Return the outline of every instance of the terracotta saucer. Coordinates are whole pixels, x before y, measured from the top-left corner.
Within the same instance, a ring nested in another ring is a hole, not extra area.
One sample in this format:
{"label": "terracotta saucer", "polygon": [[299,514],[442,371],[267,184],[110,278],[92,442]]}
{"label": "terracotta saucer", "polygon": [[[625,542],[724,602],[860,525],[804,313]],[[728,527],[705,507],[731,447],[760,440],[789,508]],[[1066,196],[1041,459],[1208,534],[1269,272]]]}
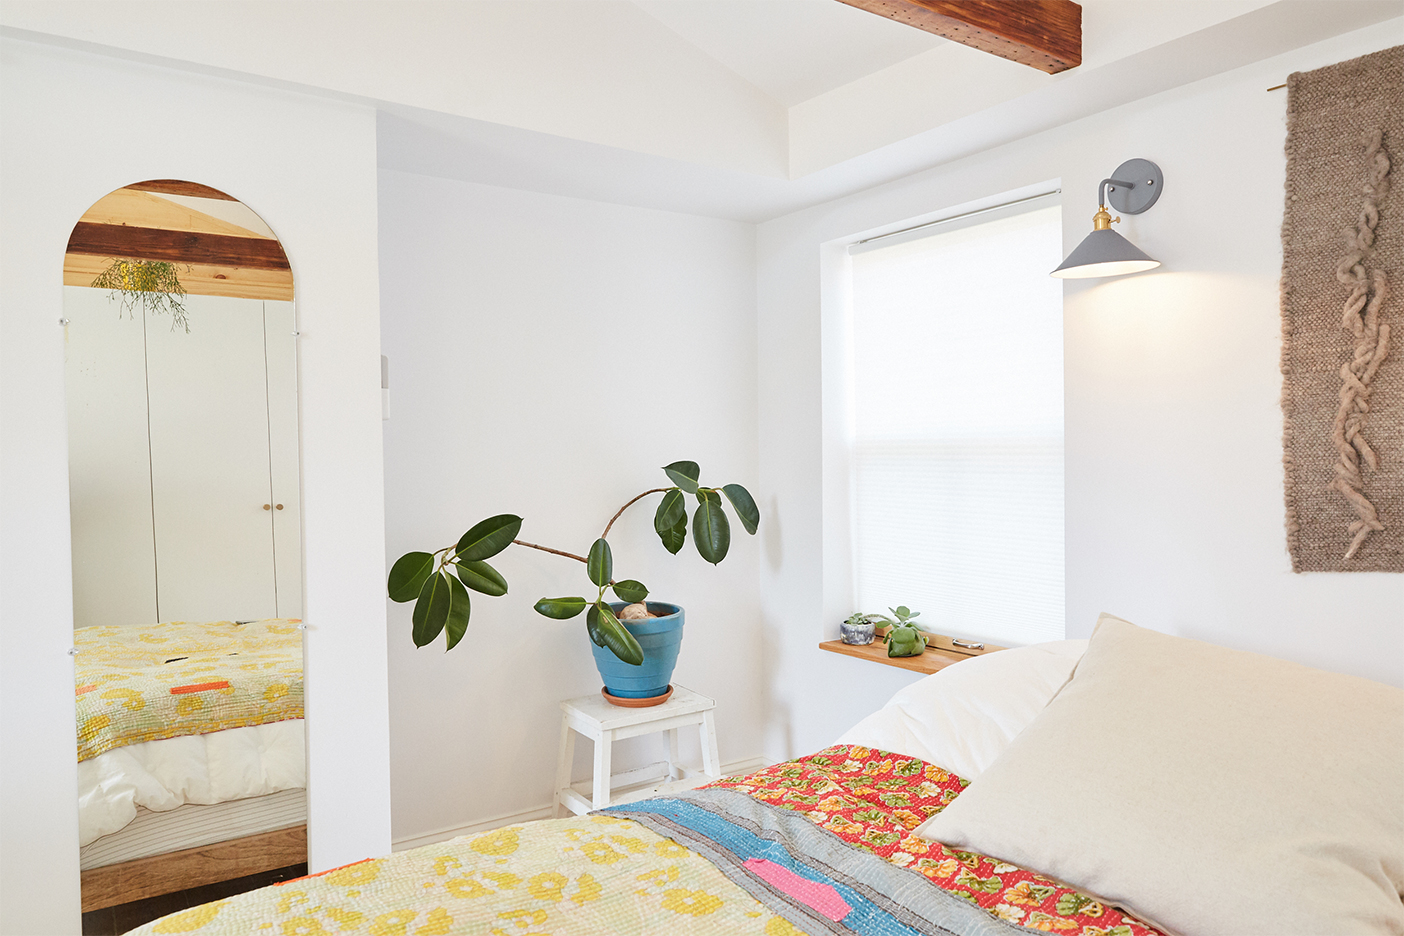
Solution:
{"label": "terracotta saucer", "polygon": [[601,693],[605,700],[614,705],[622,707],[650,707],[662,704],[670,698],[674,690],[670,683],[666,692],[658,696],[638,698],[627,698],[617,697],[609,693],[606,688],[602,687]]}

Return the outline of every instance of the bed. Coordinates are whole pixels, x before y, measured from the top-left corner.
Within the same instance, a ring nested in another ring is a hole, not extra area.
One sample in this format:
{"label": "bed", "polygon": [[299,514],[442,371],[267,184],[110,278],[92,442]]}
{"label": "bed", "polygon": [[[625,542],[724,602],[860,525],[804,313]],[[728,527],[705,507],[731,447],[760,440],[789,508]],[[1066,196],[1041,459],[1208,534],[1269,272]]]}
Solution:
{"label": "bed", "polygon": [[[364,861],[173,914],[133,932],[152,933],[542,934],[951,934],[989,936],[1045,931],[1080,936],[1146,936],[1158,933],[1404,933],[1404,750],[1404,691],[1263,658],[1270,680],[1246,675],[1236,654],[1103,618],[1092,639],[1005,651],[960,663],[912,685],[825,750],[693,791],[621,805],[578,817],[527,823]],[[1225,758],[1219,745],[1258,738],[1267,758],[1301,758],[1261,713],[1297,706],[1317,712],[1333,732],[1294,715],[1283,722],[1289,737],[1306,737],[1345,774],[1328,791],[1258,770],[1239,771],[1240,789],[1210,789],[1247,819],[1184,808],[1206,791],[1173,774],[1180,760],[1197,772]],[[1149,800],[1175,813],[1176,832],[1150,835],[1138,825]],[[1150,862],[1170,896],[1147,884],[1125,890],[1123,877]],[[1136,738],[1116,736],[1118,718],[1154,742],[1151,755],[1130,757]],[[1099,779],[1128,771],[1138,779],[1109,798]],[[1314,828],[1311,848],[1281,848],[1303,823]],[[1014,843],[999,840],[999,817],[1018,816]],[[1093,734],[1058,727],[1070,715],[1097,729]],[[1168,691],[1184,705],[1157,720]],[[1355,706],[1351,727],[1341,728],[1339,704]],[[1240,831],[1251,835],[1251,856],[1235,851]],[[1293,796],[1310,805],[1282,820]],[[1097,694],[1098,682],[1113,680],[1115,697]],[[1182,644],[1191,646],[1191,666],[1176,658]],[[1069,869],[1101,889],[1073,885]],[[1350,753],[1373,737],[1375,752]],[[1000,850],[971,846],[983,835]],[[1048,753],[1050,736],[1069,756]],[[1039,862],[1013,860],[1021,849]],[[1015,800],[999,798],[1012,784]]]}
{"label": "bed", "polygon": [[80,848],[84,911],[305,861],[305,769],[300,628],[296,619],[84,627],[75,631]]}

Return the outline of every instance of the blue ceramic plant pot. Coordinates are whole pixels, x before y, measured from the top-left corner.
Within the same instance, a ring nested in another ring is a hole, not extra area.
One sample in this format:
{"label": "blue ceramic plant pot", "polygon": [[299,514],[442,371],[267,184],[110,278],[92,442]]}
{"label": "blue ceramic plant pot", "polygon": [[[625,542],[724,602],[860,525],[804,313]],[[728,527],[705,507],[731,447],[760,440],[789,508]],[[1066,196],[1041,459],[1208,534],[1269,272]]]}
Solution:
{"label": "blue ceramic plant pot", "polygon": [[[663,695],[668,689],[679,652],[683,633],[684,611],[677,605],[648,601],[648,610],[660,617],[637,621],[621,621],[640,644],[644,657],[641,665],[633,666],[618,659],[609,649],[590,644],[596,664],[607,691],[618,698],[646,698]],[[626,605],[622,602],[612,602],[611,607],[617,615]]]}

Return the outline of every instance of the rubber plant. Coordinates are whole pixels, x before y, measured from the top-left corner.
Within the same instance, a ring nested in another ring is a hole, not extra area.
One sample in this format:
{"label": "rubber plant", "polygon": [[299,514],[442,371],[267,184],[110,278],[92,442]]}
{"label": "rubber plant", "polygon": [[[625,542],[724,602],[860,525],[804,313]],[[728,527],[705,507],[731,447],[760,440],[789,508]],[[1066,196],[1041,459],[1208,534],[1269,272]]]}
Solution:
{"label": "rubber plant", "polygon": [[730,547],[730,525],[722,500],[729,501],[747,533],[754,535],[761,518],[751,494],[738,483],[715,488],[701,486],[698,463],[680,460],[662,468],[673,485],[645,491],[622,505],[584,556],[518,539],[523,519],[513,514],[494,515],[474,525],[454,544],[432,552],[412,551],[396,560],[388,577],[389,598],[398,602],[414,602],[412,638],[417,647],[427,646],[445,632],[448,651],[461,642],[470,620],[470,591],[497,598],[508,593],[508,581],[486,561],[512,545],[535,549],[585,563],[588,580],[598,589],[593,599],[579,596],[539,599],[534,607],[539,614],[562,621],[585,613],[586,632],[597,646],[607,648],[625,663],[640,665],[644,654],[636,639],[620,622],[604,597],[610,589],[624,603],[643,603],[649,592],[643,584],[634,579],[614,580],[612,554],[607,538],[614,524],[630,506],[653,494],[663,494],[654,516],[654,529],[668,553],[677,554],[688,540],[687,495],[698,502],[692,517],[692,541],[702,558],[715,565],[723,561]]}

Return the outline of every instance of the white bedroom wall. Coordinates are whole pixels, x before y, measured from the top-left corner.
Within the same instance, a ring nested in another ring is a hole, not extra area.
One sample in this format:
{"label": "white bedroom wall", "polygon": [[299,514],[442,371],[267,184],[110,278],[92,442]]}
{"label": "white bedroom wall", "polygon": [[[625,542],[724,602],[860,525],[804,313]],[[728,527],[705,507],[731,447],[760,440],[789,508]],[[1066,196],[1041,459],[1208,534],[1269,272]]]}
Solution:
{"label": "white bedroom wall", "polygon": [[1293,71],[1314,68],[1396,44],[1404,37],[1404,21],[1397,19],[1138,102],[865,192],[765,223],[758,230],[758,278],[761,505],[769,511],[761,570],[769,700],[766,754],[779,759],[823,747],[913,676],[816,650],[850,611],[836,596],[824,533],[821,390],[821,245],[837,238],[1040,183],[1062,179],[1065,248],[1070,251],[1090,229],[1097,182],[1128,157],[1158,161],[1166,176],[1166,193],[1151,211],[1120,224],[1123,234],[1165,265],[1153,273],[1103,281],[1069,281],[1065,293],[1066,529],[1067,633],[1085,638],[1103,609],[1151,628],[1404,685],[1404,575],[1293,575],[1283,533],[1278,292],[1286,91],[1266,92]]}
{"label": "white bedroom wall", "polygon": [[378,383],[379,341],[374,113],[365,108],[7,39],[0,41],[0,338],[0,751],[0,933],[74,933],[80,929],[73,692],[71,590],[63,360],[63,252],[73,224],[92,203],[116,187],[147,178],[181,178],[212,185],[246,201],[277,232],[293,264],[302,337],[300,360],[307,648],[306,660],[312,867],[317,870],[387,851],[390,843],[387,699],[382,579],[384,564],[382,468]]}
{"label": "white bedroom wall", "polygon": [[[391,418],[384,424],[388,561],[410,550],[448,546],[477,520],[506,511],[525,517],[521,538],[583,555],[615,510],[636,493],[668,484],[660,466],[685,458],[700,463],[704,483],[757,485],[754,226],[747,224],[465,183],[383,169],[380,179],[382,343],[389,360]],[[531,605],[542,596],[584,594],[590,587],[581,564],[513,546],[493,561],[511,583],[507,597],[474,596],[467,637],[447,655],[443,638],[418,651],[411,642],[411,605],[389,605],[393,832],[398,848],[498,817],[532,814],[551,802],[562,699],[597,693],[600,685],[581,618],[557,623],[535,614]],[[757,541],[734,523],[731,553],[717,568],[706,564],[689,543],[677,557],[665,553],[652,530],[655,494],[621,518],[610,535],[617,573],[645,582],[654,597],[686,608],[686,633],[674,681],[716,699],[721,761],[733,763],[759,756],[761,685]],[[661,749],[640,738],[615,765],[621,769],[658,759]],[[591,745],[581,742],[576,753],[583,777]]]}

